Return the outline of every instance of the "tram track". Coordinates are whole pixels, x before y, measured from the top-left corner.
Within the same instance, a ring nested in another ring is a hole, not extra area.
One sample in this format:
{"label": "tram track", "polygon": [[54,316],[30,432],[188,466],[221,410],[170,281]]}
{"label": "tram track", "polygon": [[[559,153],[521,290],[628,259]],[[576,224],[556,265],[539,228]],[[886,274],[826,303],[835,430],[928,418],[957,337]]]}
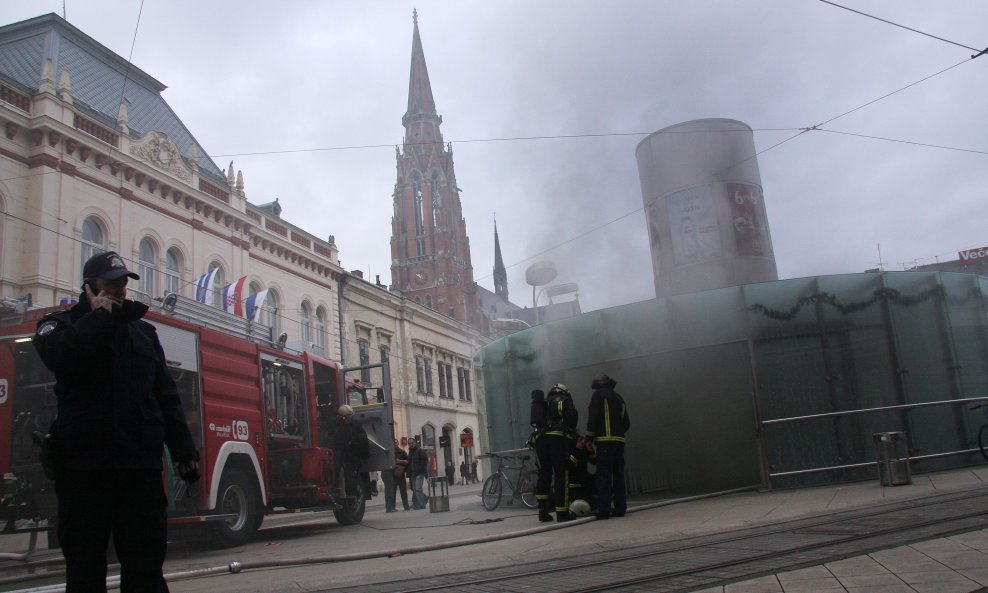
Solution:
{"label": "tram track", "polygon": [[[360,590],[370,593],[421,593],[471,590],[504,592],[541,590],[565,593],[588,593],[608,591],[683,591],[696,590],[833,561],[928,539],[947,536],[988,527],[988,493],[978,491],[951,494],[889,505],[874,510],[858,509],[771,525],[685,539],[640,545],[630,549],[582,551],[577,555],[508,567],[430,577],[418,577],[413,588],[405,581],[362,585]],[[345,589],[321,589],[319,593],[334,593]]]}

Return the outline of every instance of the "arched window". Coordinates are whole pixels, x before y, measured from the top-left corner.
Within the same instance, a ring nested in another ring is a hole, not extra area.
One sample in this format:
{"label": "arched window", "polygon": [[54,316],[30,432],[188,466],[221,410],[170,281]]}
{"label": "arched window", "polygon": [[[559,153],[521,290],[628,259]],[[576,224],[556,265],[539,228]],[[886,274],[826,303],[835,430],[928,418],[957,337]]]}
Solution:
{"label": "arched window", "polygon": [[302,302],[300,310],[301,340],[306,344],[311,343],[311,313],[309,304],[306,302]]}
{"label": "arched window", "polygon": [[155,270],[157,257],[156,248],[149,238],[143,238],[139,245],[139,262],[140,290],[151,297],[155,297]]}
{"label": "arched window", "polygon": [[214,261],[208,266],[207,271],[217,270],[212,285],[212,294],[206,296],[206,302],[211,304],[221,309],[223,308],[222,289],[226,284],[224,271],[220,263]]}
{"label": "arched window", "polygon": [[328,357],[328,352],[325,351],[326,341],[326,313],[325,308],[319,307],[316,312],[315,341],[316,346],[323,349],[323,355]]}
{"label": "arched window", "polygon": [[83,221],[82,229],[81,264],[84,265],[87,260],[94,255],[105,251],[105,241],[103,229],[95,217],[90,216]]}
{"label": "arched window", "polygon": [[273,289],[269,289],[263,308],[267,316],[261,318],[272,329],[272,333],[275,338],[280,334],[279,313],[279,309],[280,299],[278,293]]}
{"label": "arched window", "polygon": [[181,256],[177,248],[173,247],[167,250],[166,255],[165,288],[165,293],[181,293],[181,269],[182,261]]}

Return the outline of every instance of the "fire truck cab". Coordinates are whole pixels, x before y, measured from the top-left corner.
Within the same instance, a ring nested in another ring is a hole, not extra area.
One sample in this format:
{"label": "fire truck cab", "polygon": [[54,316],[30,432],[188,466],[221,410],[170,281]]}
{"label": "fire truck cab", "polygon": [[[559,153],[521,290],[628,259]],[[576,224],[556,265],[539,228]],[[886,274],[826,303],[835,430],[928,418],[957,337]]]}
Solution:
{"label": "fire truck cab", "polygon": [[[205,526],[218,546],[236,546],[246,541],[268,514],[309,510],[331,510],[342,525],[361,522],[366,502],[366,473],[393,468],[393,419],[388,362],[347,369],[313,352],[288,350],[284,335],[274,340],[269,328],[173,293],[153,301],[134,291],[128,292],[152,307],[145,319],[156,327],[170,369],[180,393],[189,426],[200,453],[200,481],[190,488],[174,473],[166,450],[165,486],[168,492],[171,523]],[[46,313],[60,308],[30,309],[0,321],[0,472],[4,476],[0,521],[54,519],[56,507],[51,483],[44,478],[32,433],[46,433],[58,410],[53,390],[54,377],[37,357],[31,341],[37,321]],[[367,443],[360,443],[361,458],[347,459],[348,443],[340,442],[338,407],[348,403],[354,411],[351,422],[359,423]]]}

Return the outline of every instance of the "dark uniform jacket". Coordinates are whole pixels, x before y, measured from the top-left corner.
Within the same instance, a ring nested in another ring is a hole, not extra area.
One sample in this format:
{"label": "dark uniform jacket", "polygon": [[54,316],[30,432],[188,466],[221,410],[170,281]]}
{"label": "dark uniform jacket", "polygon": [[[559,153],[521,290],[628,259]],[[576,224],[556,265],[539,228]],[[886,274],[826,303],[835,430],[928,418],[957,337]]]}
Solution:
{"label": "dark uniform jacket", "polygon": [[121,469],[162,470],[163,442],[168,444],[172,460],[178,462],[198,459],[176,386],[167,368],[164,354],[154,327],[141,319],[148,309],[145,305],[126,299],[121,308],[112,314],[104,309],[92,310],[83,294],[79,303],[68,310],[48,315],[39,322],[33,342],[43,362],[56,376],[55,393],[57,397],[57,442],[67,469]]}
{"label": "dark uniform jacket", "polygon": [[610,387],[600,387],[593,392],[589,406],[587,428],[586,434],[597,442],[605,443],[610,442],[624,442],[626,432],[631,427],[624,399]]}
{"label": "dark uniform jacket", "polygon": [[419,446],[409,450],[409,474],[412,478],[417,475],[427,475],[429,461],[428,456],[421,446]]}

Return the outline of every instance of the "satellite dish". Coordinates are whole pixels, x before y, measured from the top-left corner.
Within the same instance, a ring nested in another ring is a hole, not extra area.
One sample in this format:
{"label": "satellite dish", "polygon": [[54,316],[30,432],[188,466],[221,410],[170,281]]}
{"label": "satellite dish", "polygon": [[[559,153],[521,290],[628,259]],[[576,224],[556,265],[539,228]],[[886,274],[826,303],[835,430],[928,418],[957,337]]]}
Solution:
{"label": "satellite dish", "polygon": [[525,273],[526,279],[526,283],[534,287],[545,285],[553,281],[557,275],[557,270],[553,262],[549,261],[541,261],[533,264],[527,268]]}

